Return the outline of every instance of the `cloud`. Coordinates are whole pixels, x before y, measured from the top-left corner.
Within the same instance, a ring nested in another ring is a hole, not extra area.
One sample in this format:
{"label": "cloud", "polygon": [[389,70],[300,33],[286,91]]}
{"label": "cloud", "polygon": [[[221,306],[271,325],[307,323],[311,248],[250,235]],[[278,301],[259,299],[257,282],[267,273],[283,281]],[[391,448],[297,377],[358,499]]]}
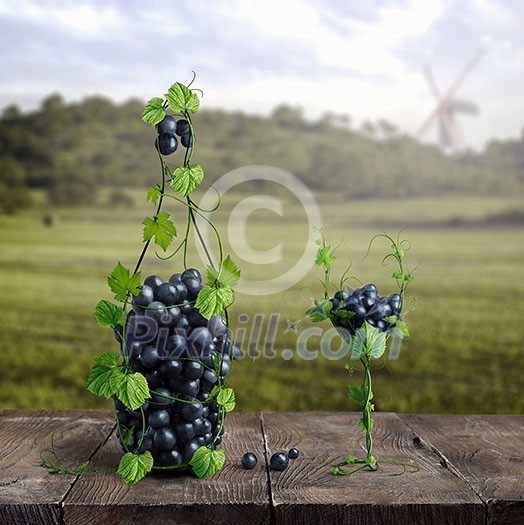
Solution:
{"label": "cloud", "polygon": [[[121,100],[137,95],[144,99],[161,92],[174,80],[190,80],[192,69],[198,72],[198,83],[206,92],[206,105],[266,112],[282,101],[302,105],[308,116],[315,117],[327,110],[349,113],[355,119],[386,117],[409,131],[414,131],[435,103],[421,71],[430,62],[442,90],[448,86],[476,51],[483,36],[489,35],[493,41],[489,52],[460,89],[459,96],[471,97],[481,105],[483,122],[497,122],[490,133],[505,134],[522,127],[517,112],[508,120],[501,107],[519,106],[524,56],[523,36],[515,21],[524,15],[524,5],[516,0],[503,3],[486,0],[380,0],[359,3],[342,0],[230,0],[178,2],[127,0],[100,1],[90,0],[47,0],[44,6],[35,0],[0,0],[0,69],[2,73],[0,107],[16,101],[24,107],[35,107],[46,94],[59,90],[69,99],[77,99],[96,92]],[[464,122],[465,134],[471,143],[480,144],[491,131],[482,127],[480,117]],[[498,122],[496,114],[504,115],[504,122]]]}

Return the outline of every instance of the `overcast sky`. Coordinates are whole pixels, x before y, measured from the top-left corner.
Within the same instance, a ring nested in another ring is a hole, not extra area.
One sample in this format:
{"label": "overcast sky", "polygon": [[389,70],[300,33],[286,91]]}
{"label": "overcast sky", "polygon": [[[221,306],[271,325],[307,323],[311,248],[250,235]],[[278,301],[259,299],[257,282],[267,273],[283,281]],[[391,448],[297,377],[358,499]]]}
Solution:
{"label": "overcast sky", "polygon": [[[436,103],[422,68],[430,64],[440,90],[444,93],[482,47],[485,52],[455,93],[457,97],[477,103],[481,112],[476,116],[460,116],[457,121],[465,143],[479,149],[490,138],[519,137],[524,124],[524,1],[518,0],[276,0],[0,0],[0,109],[13,102],[25,109],[35,108],[51,92],[61,92],[67,100],[78,100],[90,94],[104,94],[120,102],[134,96],[145,99],[162,94],[173,81],[190,81],[192,69],[198,73],[196,85],[204,90],[203,107],[222,107],[266,114],[278,103],[285,102],[302,106],[307,117],[315,118],[327,110],[349,114],[357,125],[364,119],[388,118],[406,132],[415,133]],[[436,136],[431,128],[426,136],[429,141]]]}

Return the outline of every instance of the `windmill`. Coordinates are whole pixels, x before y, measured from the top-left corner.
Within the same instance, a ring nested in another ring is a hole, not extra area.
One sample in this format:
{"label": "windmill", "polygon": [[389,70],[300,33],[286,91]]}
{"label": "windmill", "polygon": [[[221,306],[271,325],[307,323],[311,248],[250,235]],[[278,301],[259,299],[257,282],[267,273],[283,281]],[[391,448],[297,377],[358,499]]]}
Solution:
{"label": "windmill", "polygon": [[447,91],[443,95],[438,87],[432,72],[428,65],[424,70],[427,80],[436,99],[437,103],[434,109],[429,115],[420,127],[416,135],[420,139],[428,129],[434,121],[438,122],[439,144],[444,151],[455,152],[460,149],[461,143],[461,138],[457,127],[455,118],[458,113],[474,115],[478,114],[478,106],[474,103],[470,101],[454,98],[455,93],[468,75],[477,64],[484,53],[484,48],[481,48],[470,61],[459,76]]}

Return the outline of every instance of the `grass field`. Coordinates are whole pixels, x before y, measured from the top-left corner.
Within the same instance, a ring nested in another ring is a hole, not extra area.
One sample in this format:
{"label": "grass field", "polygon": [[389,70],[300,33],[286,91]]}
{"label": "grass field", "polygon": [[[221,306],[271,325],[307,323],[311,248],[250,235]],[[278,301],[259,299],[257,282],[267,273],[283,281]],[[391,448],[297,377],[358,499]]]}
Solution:
{"label": "grass field", "polygon": [[[375,400],[377,410],[436,413],[521,413],[524,409],[524,349],[524,281],[521,277],[524,255],[524,227],[481,228],[478,224],[484,217],[518,207],[521,200],[456,198],[342,202],[336,195],[320,195],[323,224],[331,243],[341,242],[339,274],[353,261],[351,273],[365,282],[376,281],[382,295],[395,291],[390,269],[379,266],[388,244],[378,242],[364,261],[370,237],[384,228],[395,236],[401,226],[412,244],[407,263],[417,267],[410,295],[418,297],[416,311],[408,316],[412,336],[402,343],[400,358],[377,363],[375,374]],[[119,259],[127,267],[133,267],[141,246],[141,219],[152,211],[139,193],[133,195],[137,204],[132,210],[101,206],[88,210],[53,210],[54,225],[46,228],[41,219],[46,210],[37,208],[24,215],[0,217],[0,277],[2,281],[0,408],[27,407],[69,408],[110,406],[85,390],[85,379],[94,356],[102,350],[117,349],[112,334],[98,327],[91,315],[99,298],[111,298],[105,279]],[[237,300],[230,312],[232,328],[248,340],[253,335],[255,320],[261,321],[261,344],[271,315],[278,316],[273,358],[245,359],[237,363],[230,382],[237,390],[238,410],[344,410],[353,408],[346,395],[348,381],[360,382],[360,370],[350,379],[340,359],[334,361],[322,356],[306,361],[297,355],[297,340],[311,324],[303,316],[314,294],[320,294],[319,271],[308,264],[309,273],[289,289],[270,295],[237,294]],[[284,218],[269,210],[258,209],[250,217],[244,233],[252,250],[268,250],[281,244],[281,260],[270,264],[246,263],[233,254],[247,279],[270,280],[292,267],[304,250],[309,232],[305,214],[295,199],[289,197],[283,208]],[[158,273],[166,278],[181,267],[180,259],[161,263],[151,252],[143,268],[143,275]],[[245,194],[227,195],[215,222],[228,241],[228,215]],[[320,335],[308,339],[308,350],[319,350]],[[188,262],[203,267],[198,256],[192,251]],[[231,238],[237,242],[242,231],[231,229]],[[288,321],[299,321],[296,332],[288,328]],[[283,350],[292,350],[292,359],[283,359]],[[334,350],[340,341],[332,340]]]}

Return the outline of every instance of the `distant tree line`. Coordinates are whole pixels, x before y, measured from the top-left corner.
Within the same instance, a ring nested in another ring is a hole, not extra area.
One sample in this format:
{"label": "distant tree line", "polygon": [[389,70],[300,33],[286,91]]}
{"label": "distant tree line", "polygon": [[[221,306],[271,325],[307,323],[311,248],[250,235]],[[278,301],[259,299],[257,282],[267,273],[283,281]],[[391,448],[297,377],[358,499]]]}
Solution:
{"label": "distant tree line", "polygon": [[[367,121],[358,129],[352,128],[350,117],[328,113],[315,121],[307,121],[299,107],[280,105],[267,117],[214,109],[201,110],[194,119],[197,132],[196,159],[204,166],[209,184],[232,169],[251,164],[265,164],[279,167],[294,173],[313,190],[334,191],[345,198],[431,196],[443,194],[511,195],[524,194],[524,139],[490,142],[483,153],[468,152],[453,157],[444,154],[435,146],[421,144],[413,138],[399,132],[395,125],[383,119],[373,122]],[[56,205],[89,205],[96,202],[99,187],[154,185],[158,178],[158,161],[153,147],[154,133],[140,118],[144,103],[135,99],[119,105],[101,96],[90,97],[79,103],[67,104],[58,93],[46,97],[37,111],[22,113],[16,105],[5,108],[0,119],[0,210],[8,214],[31,203],[27,187],[44,189],[50,203]]]}

